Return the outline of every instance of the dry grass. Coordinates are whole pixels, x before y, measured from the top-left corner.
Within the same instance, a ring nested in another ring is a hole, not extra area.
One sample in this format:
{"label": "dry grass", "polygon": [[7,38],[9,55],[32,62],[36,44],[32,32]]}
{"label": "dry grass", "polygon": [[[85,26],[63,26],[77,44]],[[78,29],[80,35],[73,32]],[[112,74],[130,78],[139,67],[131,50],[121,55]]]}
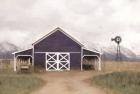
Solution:
{"label": "dry grass", "polygon": [[[114,71],[129,71],[127,70],[136,71],[140,71],[140,62],[135,62],[123,61],[119,62],[115,61],[101,61],[102,63],[102,70],[103,72]],[[12,60],[0,60],[0,72],[7,71],[11,72],[12,70],[13,72],[14,61]],[[93,64],[95,71],[97,67],[98,67],[95,63],[94,61],[87,61],[82,63],[87,64]]]}
{"label": "dry grass", "polygon": [[43,80],[38,78],[33,75],[25,75],[9,74],[1,74],[0,77],[0,94],[29,94],[30,92],[35,90],[44,85],[44,81]]}
{"label": "dry grass", "polygon": [[140,62],[135,62],[123,61],[119,62],[115,61],[102,61],[102,70],[106,72],[109,71],[140,71]]}
{"label": "dry grass", "polygon": [[140,62],[120,61],[122,62],[112,61],[102,61],[102,70],[101,75],[96,75],[98,76],[93,77],[92,82],[94,82],[94,84],[98,85],[106,89],[107,93],[108,94],[140,94],[140,79],[139,81],[140,73]]}
{"label": "dry grass", "polygon": [[0,73],[7,72],[13,72],[13,68],[14,64],[13,66],[14,62],[13,60],[8,60],[0,59]]}
{"label": "dry grass", "polygon": [[113,94],[140,94],[140,72],[132,72],[128,71],[130,72],[126,71],[128,72],[114,72],[107,74],[97,76],[92,78],[92,83],[93,81],[95,85],[96,84],[102,87],[103,88],[105,88],[108,92],[109,90],[113,92]]}

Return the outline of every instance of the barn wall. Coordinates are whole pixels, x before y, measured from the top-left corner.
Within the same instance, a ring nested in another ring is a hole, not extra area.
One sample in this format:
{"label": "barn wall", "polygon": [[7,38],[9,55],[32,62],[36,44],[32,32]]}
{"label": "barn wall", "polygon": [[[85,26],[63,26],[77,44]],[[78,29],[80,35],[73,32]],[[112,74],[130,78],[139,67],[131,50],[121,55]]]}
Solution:
{"label": "barn wall", "polygon": [[81,69],[81,53],[71,53],[70,56],[70,65],[71,69]]}
{"label": "barn wall", "polygon": [[17,53],[15,53],[15,57],[19,55],[31,55],[32,57],[32,51],[34,50],[30,49],[28,50],[27,50]]}
{"label": "barn wall", "polygon": [[34,51],[37,52],[81,52],[81,46],[74,41],[70,38],[66,36],[66,35],[59,31],[56,31],[56,32],[52,34],[40,42],[34,45]]}
{"label": "barn wall", "polygon": [[[73,40],[63,33],[60,31],[58,30],[52,34],[44,39],[38,43],[33,45],[34,47],[33,46],[34,50],[34,51],[33,53],[33,49],[31,49],[17,53],[15,54],[15,58],[18,55],[32,55],[34,52],[33,58],[35,68],[36,67],[40,67],[46,69],[46,54],[44,53],[49,52],[66,52],[70,53],[70,65],[71,69],[81,69],[81,53],[84,55],[96,55],[100,56],[100,54],[98,53],[83,49],[83,54],[81,51],[82,47],[82,46]],[[77,52],[79,53],[74,53]]]}
{"label": "barn wall", "polygon": [[[73,69],[81,69],[81,53],[70,53],[70,68]],[[45,57],[45,53],[35,53],[34,56],[34,61],[35,67],[39,67],[38,66],[44,69],[46,69],[45,63],[46,65]]]}
{"label": "barn wall", "polygon": [[46,68],[45,65],[45,53],[35,53],[34,56],[34,65],[35,67],[44,68],[45,69]]}

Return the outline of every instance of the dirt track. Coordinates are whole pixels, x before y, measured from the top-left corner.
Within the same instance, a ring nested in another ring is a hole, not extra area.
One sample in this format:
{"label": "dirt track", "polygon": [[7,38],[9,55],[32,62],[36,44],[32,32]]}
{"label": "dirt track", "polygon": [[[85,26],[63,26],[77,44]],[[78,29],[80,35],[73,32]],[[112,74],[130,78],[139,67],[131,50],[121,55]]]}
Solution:
{"label": "dirt track", "polygon": [[94,74],[94,72],[83,72],[77,71],[73,71],[71,72],[49,72],[44,74],[40,74],[39,76],[46,81],[47,81],[47,84],[42,88],[32,93],[33,94],[107,94],[103,92],[103,91],[96,87],[91,86],[90,84],[85,81],[87,79],[93,76]]}

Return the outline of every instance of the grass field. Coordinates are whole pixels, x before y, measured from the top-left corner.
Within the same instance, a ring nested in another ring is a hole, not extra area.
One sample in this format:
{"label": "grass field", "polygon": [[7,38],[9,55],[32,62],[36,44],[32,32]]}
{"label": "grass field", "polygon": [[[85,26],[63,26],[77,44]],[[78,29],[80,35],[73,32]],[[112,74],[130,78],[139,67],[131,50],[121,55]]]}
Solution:
{"label": "grass field", "polygon": [[114,93],[112,94],[116,93],[117,94],[140,94],[140,72],[112,72],[114,73],[110,73],[102,75],[97,76],[92,78],[92,82],[97,85],[98,85],[107,90],[113,91]]}
{"label": "grass field", "polygon": [[44,82],[44,81],[32,75],[25,75],[9,74],[0,74],[0,94],[28,94],[32,91],[42,86],[43,86]]}
{"label": "grass field", "polygon": [[107,71],[105,72],[112,71],[140,71],[140,62],[136,62],[126,61],[118,61],[120,62],[114,61],[102,61],[102,71]]}

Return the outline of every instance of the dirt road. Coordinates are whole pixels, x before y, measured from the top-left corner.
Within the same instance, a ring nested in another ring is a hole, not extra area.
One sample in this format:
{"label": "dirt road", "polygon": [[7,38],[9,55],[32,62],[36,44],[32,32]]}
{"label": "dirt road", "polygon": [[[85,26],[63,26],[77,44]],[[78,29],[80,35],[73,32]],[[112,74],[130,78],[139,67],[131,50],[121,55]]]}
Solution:
{"label": "dirt road", "polygon": [[33,94],[107,94],[103,92],[103,91],[96,87],[91,86],[90,84],[85,81],[87,79],[93,76],[95,74],[92,72],[85,72],[77,71],[73,71],[71,72],[48,72],[44,74],[40,74],[39,76],[46,81],[47,81],[47,84],[42,88],[32,93]]}

